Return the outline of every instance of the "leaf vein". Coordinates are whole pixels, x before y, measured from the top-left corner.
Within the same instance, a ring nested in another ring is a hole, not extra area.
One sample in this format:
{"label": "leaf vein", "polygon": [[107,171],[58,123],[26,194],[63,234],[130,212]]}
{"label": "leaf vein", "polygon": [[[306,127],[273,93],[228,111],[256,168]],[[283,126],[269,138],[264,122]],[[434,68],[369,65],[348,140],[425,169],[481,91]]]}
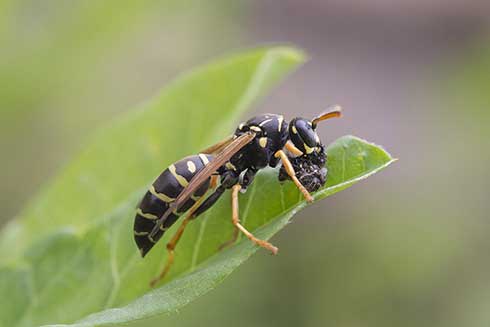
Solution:
{"label": "leaf vein", "polygon": [[206,227],[208,215],[206,212],[205,214],[202,218],[199,229],[198,236],[196,240],[192,255],[192,257],[190,271],[193,271],[197,264],[198,256],[200,251],[204,233]]}

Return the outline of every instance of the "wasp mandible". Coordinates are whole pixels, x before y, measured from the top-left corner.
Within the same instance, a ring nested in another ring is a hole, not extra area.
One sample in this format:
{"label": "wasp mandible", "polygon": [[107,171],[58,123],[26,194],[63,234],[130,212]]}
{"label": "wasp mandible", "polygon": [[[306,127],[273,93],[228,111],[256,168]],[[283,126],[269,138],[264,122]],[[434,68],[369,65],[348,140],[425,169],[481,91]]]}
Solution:
{"label": "wasp mandible", "polygon": [[233,135],[195,155],[184,158],[170,165],[153,183],[140,202],[135,218],[133,235],[143,258],[162,236],[178,219],[180,215],[186,214],[181,224],[167,245],[168,256],[166,264],[159,276],[150,281],[152,287],[167,274],[174,260],[174,250],[188,223],[213,206],[226,190],[231,189],[232,205],[232,221],[234,232],[231,240],[223,244],[221,248],[234,243],[241,232],[254,243],[277,255],[278,248],[266,241],[258,239],[241,224],[239,219],[238,194],[245,191],[252,182],[258,171],[268,166],[275,167],[280,164],[279,180],[292,180],[308,202],[312,203],[313,197],[309,194],[323,186],[326,180],[325,155],[324,147],[316,131],[318,122],[331,118],[341,116],[340,106],[334,106],[310,120],[298,116],[287,123],[282,115],[268,114],[256,116],[244,123],[240,124]]}

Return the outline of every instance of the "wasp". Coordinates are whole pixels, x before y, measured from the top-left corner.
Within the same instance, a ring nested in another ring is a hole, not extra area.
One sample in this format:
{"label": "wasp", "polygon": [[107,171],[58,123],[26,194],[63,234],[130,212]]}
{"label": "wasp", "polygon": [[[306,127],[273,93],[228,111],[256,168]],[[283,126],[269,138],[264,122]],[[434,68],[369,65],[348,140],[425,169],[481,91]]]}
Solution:
{"label": "wasp", "polygon": [[232,206],[231,220],[234,227],[233,237],[221,246],[220,249],[232,244],[236,241],[240,232],[255,244],[268,250],[273,254],[277,254],[278,248],[266,241],[257,238],[240,223],[239,217],[238,196],[240,192],[244,192],[253,181],[258,171],[268,166],[273,167],[281,166],[278,177],[280,181],[291,180],[302,193],[307,202],[312,203],[313,197],[309,194],[325,184],[327,173],[325,166],[325,150],[316,131],[318,122],[331,118],[341,116],[340,106],[333,106],[311,120],[299,117],[294,118],[288,124],[282,115],[268,114],[256,116],[239,125],[233,135],[195,155],[186,157],[170,165],[151,185],[138,206],[134,223],[134,238],[143,258],[149,252],[166,231],[178,220],[181,215],[185,215],[178,229],[166,246],[168,255],[166,264],[160,274],[149,283],[152,287],[168,273],[174,261],[174,250],[188,223],[213,206],[226,190],[231,190]]}

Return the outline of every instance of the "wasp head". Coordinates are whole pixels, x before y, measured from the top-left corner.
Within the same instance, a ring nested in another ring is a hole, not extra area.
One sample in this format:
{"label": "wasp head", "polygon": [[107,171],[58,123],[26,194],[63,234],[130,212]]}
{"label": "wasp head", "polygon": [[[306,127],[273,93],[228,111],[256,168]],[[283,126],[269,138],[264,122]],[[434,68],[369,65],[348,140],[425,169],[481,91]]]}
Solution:
{"label": "wasp head", "polygon": [[294,118],[289,124],[289,138],[296,148],[305,155],[309,155],[319,151],[321,146],[321,142],[316,130],[318,122],[331,118],[341,116],[341,106],[335,105],[311,120],[299,117]]}
{"label": "wasp head", "polygon": [[[294,169],[296,176],[303,186],[310,192],[316,191],[325,184],[327,177],[327,169],[325,166],[326,158],[325,149],[316,131],[317,124],[321,121],[336,117],[341,117],[341,107],[335,104],[311,120],[299,117],[292,119],[289,125],[289,138],[299,156],[287,156]],[[291,179],[282,165],[279,175],[279,181]]]}

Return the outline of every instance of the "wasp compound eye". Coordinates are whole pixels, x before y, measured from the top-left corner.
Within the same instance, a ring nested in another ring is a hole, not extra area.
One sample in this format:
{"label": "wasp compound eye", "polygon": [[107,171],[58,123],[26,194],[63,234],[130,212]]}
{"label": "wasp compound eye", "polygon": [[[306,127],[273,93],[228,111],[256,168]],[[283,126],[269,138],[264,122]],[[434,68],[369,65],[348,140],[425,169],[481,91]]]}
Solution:
{"label": "wasp compound eye", "polygon": [[310,121],[303,118],[296,118],[291,121],[289,128],[290,139],[296,147],[302,152],[306,154],[309,154],[313,152],[320,142],[319,138]]}

